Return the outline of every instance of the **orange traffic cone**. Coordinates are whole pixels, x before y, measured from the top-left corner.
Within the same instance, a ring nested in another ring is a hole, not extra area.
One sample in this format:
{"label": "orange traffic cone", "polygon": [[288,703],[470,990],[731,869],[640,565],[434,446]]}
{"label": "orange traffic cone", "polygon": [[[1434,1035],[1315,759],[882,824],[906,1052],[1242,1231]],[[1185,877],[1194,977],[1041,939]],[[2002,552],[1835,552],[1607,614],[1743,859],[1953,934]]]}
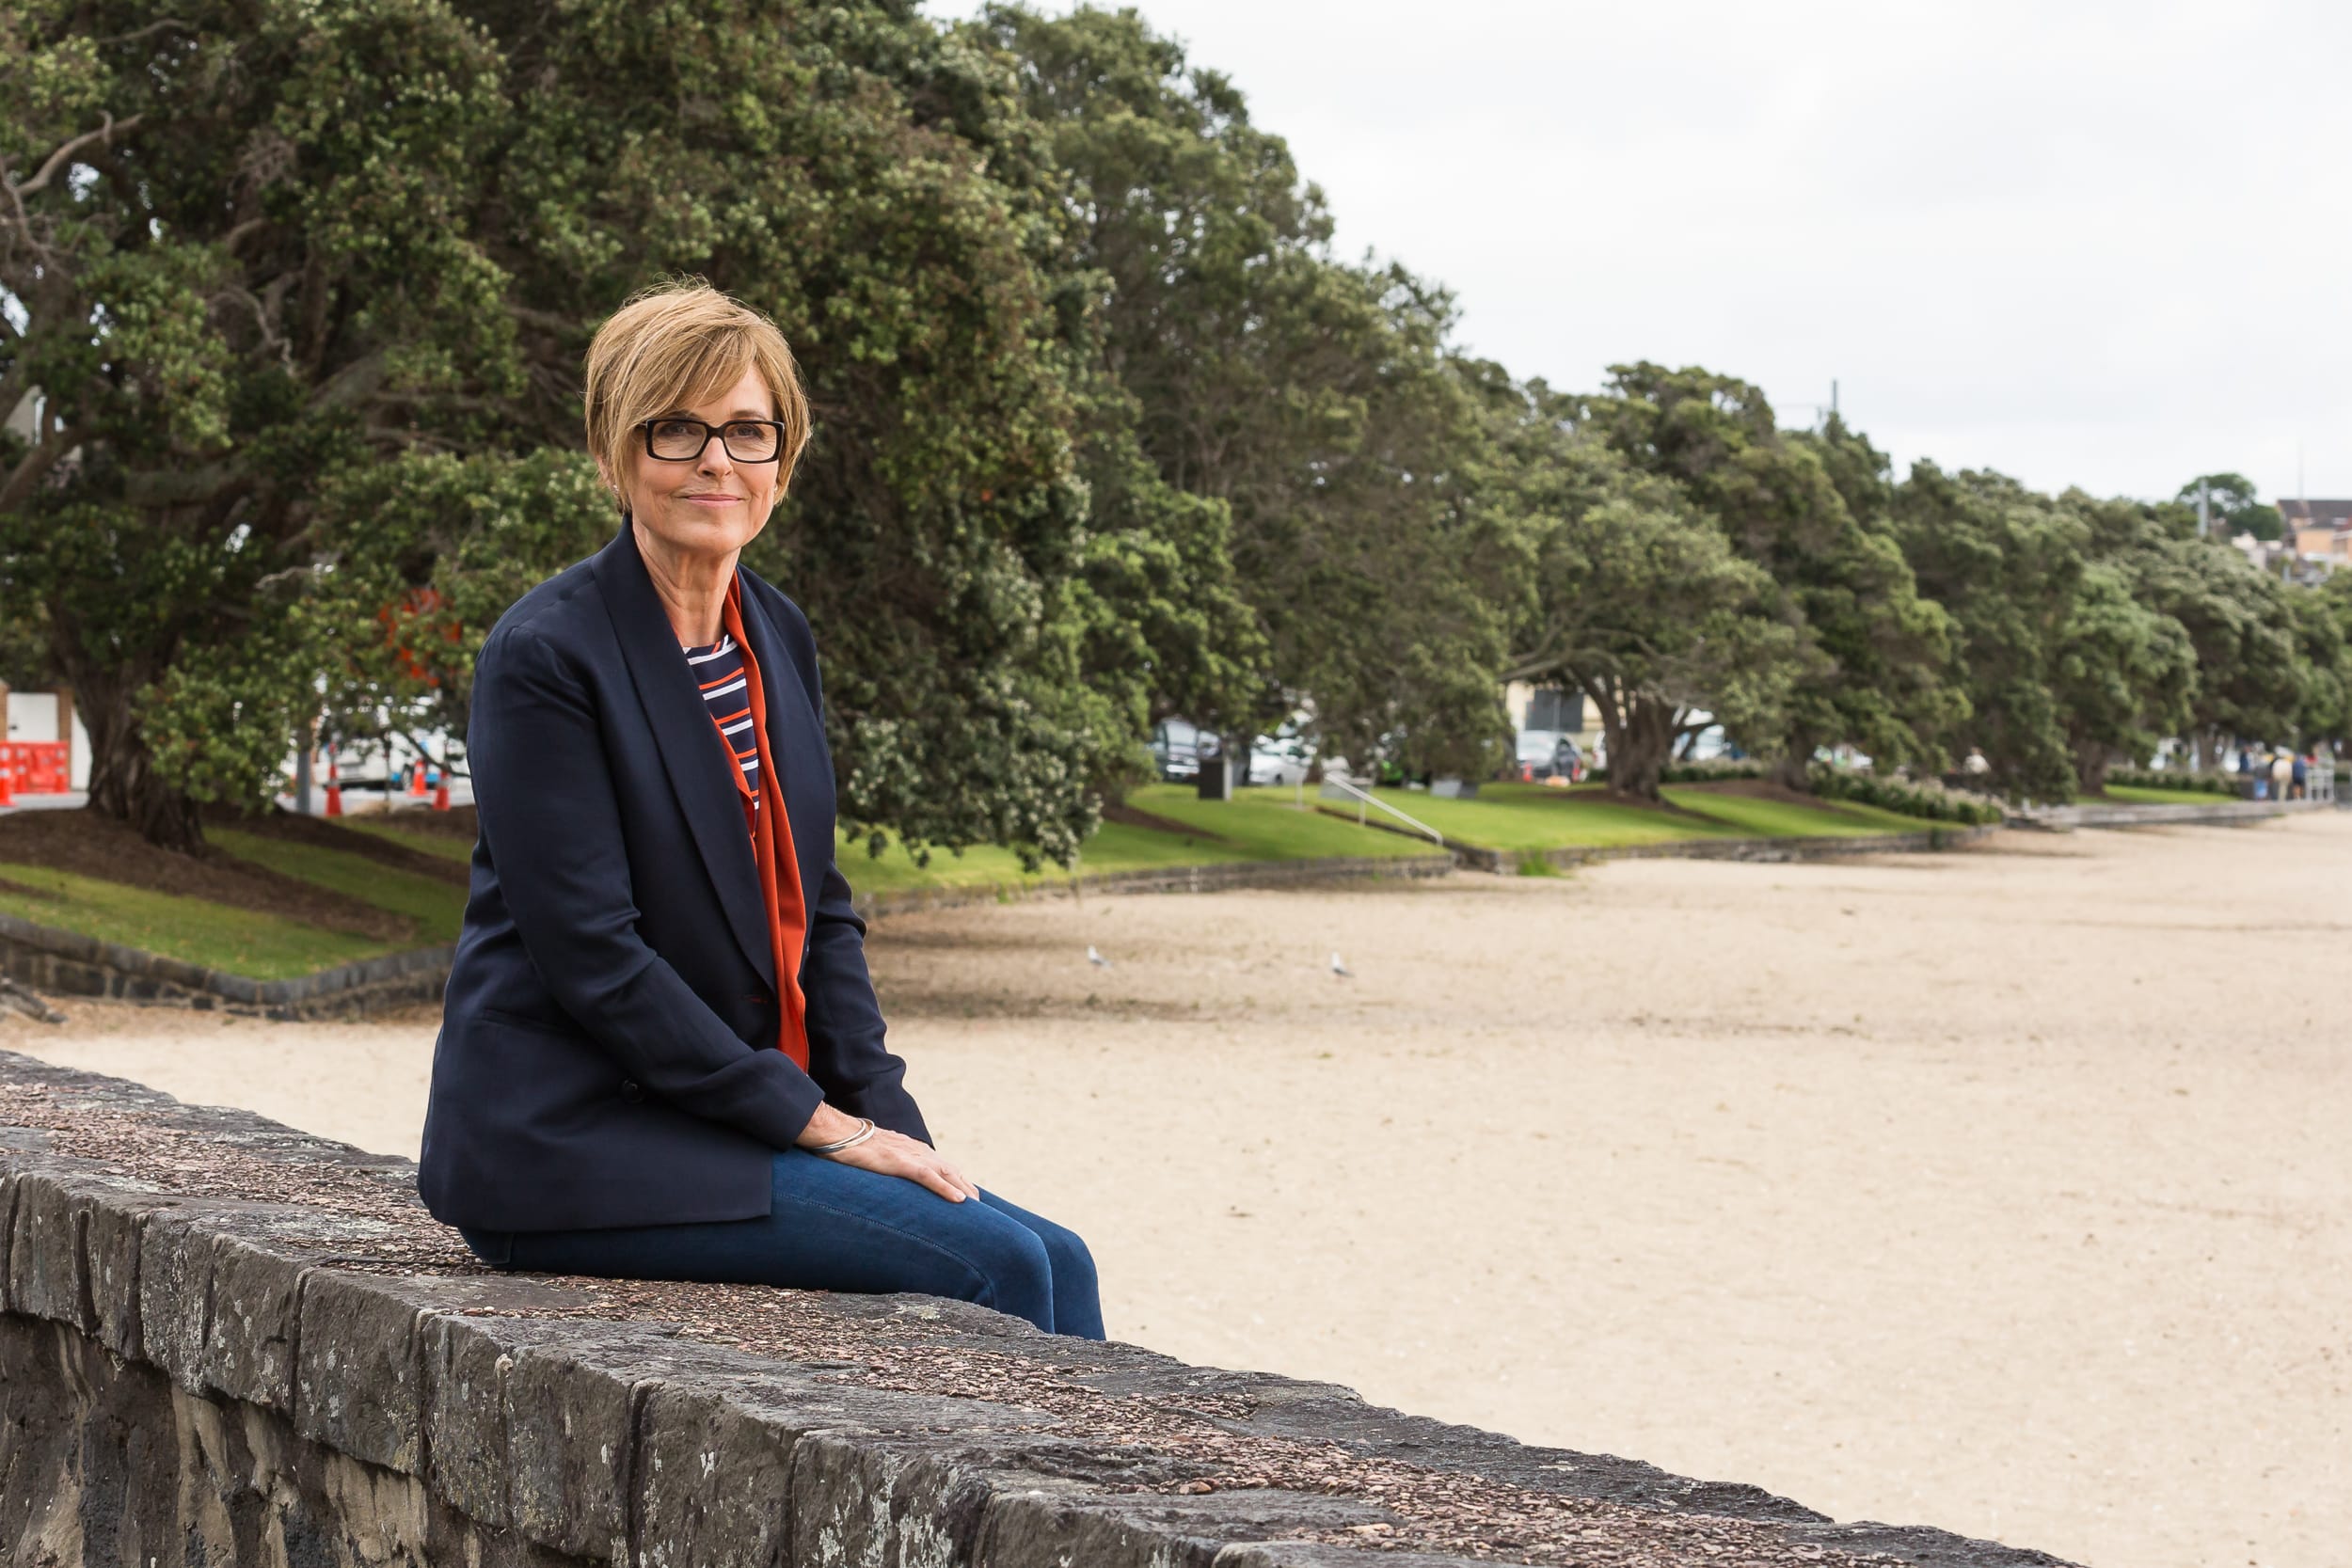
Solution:
{"label": "orange traffic cone", "polygon": [[412,767],[410,786],[408,792],[411,797],[421,798],[427,794],[426,776],[426,764],[420,758]]}
{"label": "orange traffic cone", "polygon": [[433,810],[440,812],[452,810],[448,777],[445,771],[440,778],[433,799]]}
{"label": "orange traffic cone", "polygon": [[344,816],[338,770],[334,758],[330,752],[328,774],[326,795],[326,816],[332,818]]}

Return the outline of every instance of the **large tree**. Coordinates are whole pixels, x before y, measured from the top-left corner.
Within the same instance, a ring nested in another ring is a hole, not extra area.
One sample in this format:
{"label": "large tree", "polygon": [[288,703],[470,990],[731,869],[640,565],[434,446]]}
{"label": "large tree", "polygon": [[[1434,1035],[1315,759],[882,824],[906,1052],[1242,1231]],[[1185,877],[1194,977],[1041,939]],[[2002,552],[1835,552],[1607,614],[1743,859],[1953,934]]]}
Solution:
{"label": "large tree", "polygon": [[1950,737],[1954,749],[1979,748],[1990,766],[1989,783],[2011,795],[2063,800],[2075,787],[2074,753],[2050,673],[2067,631],[2088,562],[2088,529],[2082,520],[2004,475],[1982,471],[1947,472],[1921,460],[1896,491],[1892,509],[1898,534],[1921,593],[1943,606],[1956,623],[1969,716]]}
{"label": "large tree", "polygon": [[1797,680],[1815,664],[1801,627],[1766,571],[1740,556],[1719,523],[1671,479],[1636,469],[1614,449],[1580,425],[1584,401],[1553,393],[1541,382],[1514,386],[1498,367],[1486,366],[1478,383],[1489,429],[1479,485],[1484,505],[1507,514],[1511,531],[1531,541],[1532,554],[1504,673],[1511,678],[1559,681],[1582,692],[1593,705],[1606,739],[1610,789],[1630,799],[1659,802],[1662,769],[1677,741],[1707,722],[1722,722],[1737,734],[1779,733]]}
{"label": "large tree", "polygon": [[2312,588],[2289,590],[2289,612],[2292,618],[2298,681],[2297,704],[2292,718],[2292,732],[2300,745],[2312,749],[2343,746],[2352,742],[2352,576],[2338,572]]}
{"label": "large tree", "polygon": [[2132,500],[2099,501],[2074,493],[2062,499],[2086,521],[2092,556],[2122,570],[2136,601],[2179,624],[2194,652],[2193,678],[2185,682],[2185,714],[2179,725],[2201,762],[2214,758],[2231,736],[2269,736],[2287,734],[2303,697],[2290,596],[2297,591],[2256,570],[2242,552],[2214,537],[2197,537],[2192,512],[2177,505],[2150,506]]}
{"label": "large tree", "polygon": [[1953,680],[1950,622],[1939,606],[1921,595],[1894,534],[1884,457],[1836,420],[1819,437],[1782,433],[1766,398],[1751,384],[1703,370],[1641,363],[1613,367],[1605,392],[1588,404],[1588,420],[1633,467],[1674,482],[1718,524],[1741,556],[1768,572],[1812,655],[1772,734],[1746,737],[1780,760],[1784,782],[1800,788],[1817,748],[1842,743],[1858,747],[1882,763],[1939,762],[1938,738],[1966,709]]}
{"label": "large tree", "polygon": [[1218,73],[1189,68],[1180,44],[1155,35],[1133,13],[1081,9],[1061,20],[995,7],[974,32],[1015,62],[1030,110],[1052,128],[1053,160],[1069,172],[1065,195],[1102,322],[1101,365],[1133,401],[1136,440],[1168,485],[1216,501],[1230,514],[1235,578],[1263,637],[1248,706],[1195,714],[1223,728],[1255,727],[1304,700],[1325,742],[1359,763],[1387,755],[1418,768],[1480,769],[1496,760],[1504,722],[1493,676],[1502,657],[1517,542],[1496,534],[1462,478],[1475,439],[1472,405],[1445,353],[1452,309],[1443,295],[1398,267],[1342,264],[1329,254],[1330,221],[1318,189],[1301,180],[1282,141],[1252,123],[1241,94]]}
{"label": "large tree", "polygon": [[[93,742],[93,805],[172,844],[197,840],[196,800],[249,792],[316,699],[317,675],[364,682],[378,619],[336,583],[344,647],[301,649],[333,619],[302,611],[342,554],[397,618],[425,591],[469,607],[461,635],[478,640],[501,595],[585,546],[576,480],[534,466],[545,448],[577,451],[580,354],[597,321],[639,284],[678,272],[702,274],[775,315],[801,352],[818,421],[794,496],[754,556],[809,609],[828,655],[828,709],[847,821],[952,843],[1001,840],[1066,855],[1092,819],[1087,784],[1132,748],[1138,721],[1131,690],[1087,677],[1089,657],[1198,661],[1206,632],[1181,578],[1219,549],[1214,512],[1146,493],[1097,513],[1072,451],[1085,400],[1072,368],[1089,330],[1050,156],[1002,67],[895,4],[673,8],[424,0],[198,0],[162,20],[131,0],[0,0],[0,87],[13,106],[0,139],[1,397],[40,393],[37,437],[9,451],[0,511],[0,616],[40,615],[53,665],[77,687]],[[427,517],[452,484],[451,457],[485,497],[516,498],[544,477],[560,515],[512,532],[480,511]],[[491,536],[547,555],[483,554]]]}
{"label": "large tree", "polygon": [[480,438],[483,405],[524,388],[515,325],[472,222],[507,107],[498,51],[477,27],[431,4],[193,4],[159,20],[147,5],[0,0],[0,178],[1,407],[34,406],[32,439],[11,446],[0,495],[0,617],[40,616],[52,669],[72,683],[91,743],[91,804],[168,845],[195,844],[204,759],[180,744],[159,752],[145,730],[149,693],[174,672],[225,721],[272,732],[282,758],[302,689],[284,681],[290,578],[309,566],[313,485],[321,473],[376,449]]}
{"label": "large tree", "polygon": [[2196,672],[2194,650],[2180,624],[2137,598],[2129,573],[2118,563],[2093,561],[2085,567],[2052,647],[2047,675],[2074,766],[2075,785],[2089,794],[2104,791],[2107,770],[2118,762],[2143,767],[2160,738],[2177,732],[2187,718]]}
{"label": "large tree", "polygon": [[2236,472],[2220,472],[2193,478],[2179,490],[2176,500],[2193,511],[2201,501],[2215,534],[2222,539],[2240,531],[2267,542],[2280,539],[2284,529],[2280,508],[2263,501],[2253,482]]}

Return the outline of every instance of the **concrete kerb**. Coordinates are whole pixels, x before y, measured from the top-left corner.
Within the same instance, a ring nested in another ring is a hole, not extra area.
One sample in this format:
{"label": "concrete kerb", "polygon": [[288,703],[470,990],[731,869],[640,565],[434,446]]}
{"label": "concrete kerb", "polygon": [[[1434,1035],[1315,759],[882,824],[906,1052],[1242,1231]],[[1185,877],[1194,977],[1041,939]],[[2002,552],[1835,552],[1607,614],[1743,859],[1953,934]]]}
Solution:
{"label": "concrete kerb", "polygon": [[2211,803],[2153,804],[2097,803],[2042,807],[2009,814],[2007,825],[2036,831],[2070,832],[2081,829],[2124,829],[2154,826],[2246,825],[2306,812],[2331,810],[2330,802],[2306,800],[2274,801],[2230,800],[2217,799]]}
{"label": "concrete kerb", "polygon": [[[1755,1487],[1695,1481],[1614,1457],[1526,1447],[1505,1436],[1378,1409],[1337,1386],[1189,1366],[1132,1345],[1054,1338],[982,1307],[933,1299],[486,1275],[414,1202],[412,1166],[297,1133],[242,1112],[184,1106],[141,1087],[0,1052],[0,1377],[9,1415],[0,1482],[0,1561],[304,1561],[322,1565],[747,1563],[993,1564],[993,1568],[1468,1568],[1475,1561],[1830,1568],[1892,1560],[1923,1568],[2049,1568],[2055,1558],[1929,1529],[1840,1524]],[[374,1196],[355,1215],[335,1173],[364,1179]],[[383,1231],[355,1259],[354,1220]]]}

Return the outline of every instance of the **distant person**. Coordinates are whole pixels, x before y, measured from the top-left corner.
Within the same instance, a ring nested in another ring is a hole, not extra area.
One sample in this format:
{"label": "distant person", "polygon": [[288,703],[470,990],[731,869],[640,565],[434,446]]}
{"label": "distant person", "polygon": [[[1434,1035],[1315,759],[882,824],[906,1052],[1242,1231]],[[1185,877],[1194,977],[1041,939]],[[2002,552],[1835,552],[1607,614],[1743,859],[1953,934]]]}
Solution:
{"label": "distant person", "polygon": [[2293,754],[2291,776],[2291,798],[2297,800],[2306,798],[2309,776],[2309,761],[2305,754],[2299,752]]}
{"label": "distant person", "polygon": [[739,562],[785,492],[809,431],[809,409],[787,342],[766,317],[704,285],[640,293],[603,325],[587,351],[587,445],[619,507],[620,531],[601,551],[526,594],[492,628],[477,662],[468,746],[481,823],[469,900],[436,1048],[418,1181],[428,1208],[496,1268],[953,1297],[994,1307],[1054,1333],[1103,1338],[1095,1265],[1079,1236],[981,1189],[935,1148],[885,1037],[850,885],[834,863],[834,791],[813,636],[799,607]]}
{"label": "distant person", "polygon": [[2269,768],[2270,798],[2279,800],[2286,800],[2293,779],[2295,765],[2290,753],[2282,750],[2273,754]]}
{"label": "distant person", "polygon": [[1963,764],[1963,772],[1972,778],[1981,777],[1990,773],[1990,763],[1979,748],[1972,747]]}

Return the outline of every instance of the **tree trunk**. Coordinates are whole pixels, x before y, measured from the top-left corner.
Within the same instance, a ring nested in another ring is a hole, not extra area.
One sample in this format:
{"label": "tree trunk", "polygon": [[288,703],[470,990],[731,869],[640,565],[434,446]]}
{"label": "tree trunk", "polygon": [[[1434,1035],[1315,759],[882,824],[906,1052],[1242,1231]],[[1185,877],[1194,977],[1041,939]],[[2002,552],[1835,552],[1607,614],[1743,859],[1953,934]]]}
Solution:
{"label": "tree trunk", "polygon": [[1783,754],[1775,761],[1771,778],[1782,786],[1799,792],[1809,792],[1811,786],[1809,770],[1816,741],[1808,732],[1793,732],[1785,737]]}
{"label": "tree trunk", "polygon": [[1675,733],[1674,705],[1636,696],[1625,703],[1622,712],[1613,711],[1613,705],[1603,708],[1603,725],[1609,747],[1609,790],[1615,795],[1650,803],[1663,803],[1661,788],[1661,770],[1670,754]]}
{"label": "tree trunk", "polygon": [[85,666],[68,669],[80,700],[81,715],[90,741],[88,808],[104,816],[131,824],[151,843],[171,849],[195,853],[204,847],[196,800],[157,775],[136,717],[134,699],[151,681],[143,672],[122,671],[102,672]]}
{"label": "tree trunk", "polygon": [[2079,790],[2085,795],[2097,795],[2104,792],[2107,775],[2113,761],[2113,753],[2105,745],[2091,744],[2077,750],[2075,767]]}

